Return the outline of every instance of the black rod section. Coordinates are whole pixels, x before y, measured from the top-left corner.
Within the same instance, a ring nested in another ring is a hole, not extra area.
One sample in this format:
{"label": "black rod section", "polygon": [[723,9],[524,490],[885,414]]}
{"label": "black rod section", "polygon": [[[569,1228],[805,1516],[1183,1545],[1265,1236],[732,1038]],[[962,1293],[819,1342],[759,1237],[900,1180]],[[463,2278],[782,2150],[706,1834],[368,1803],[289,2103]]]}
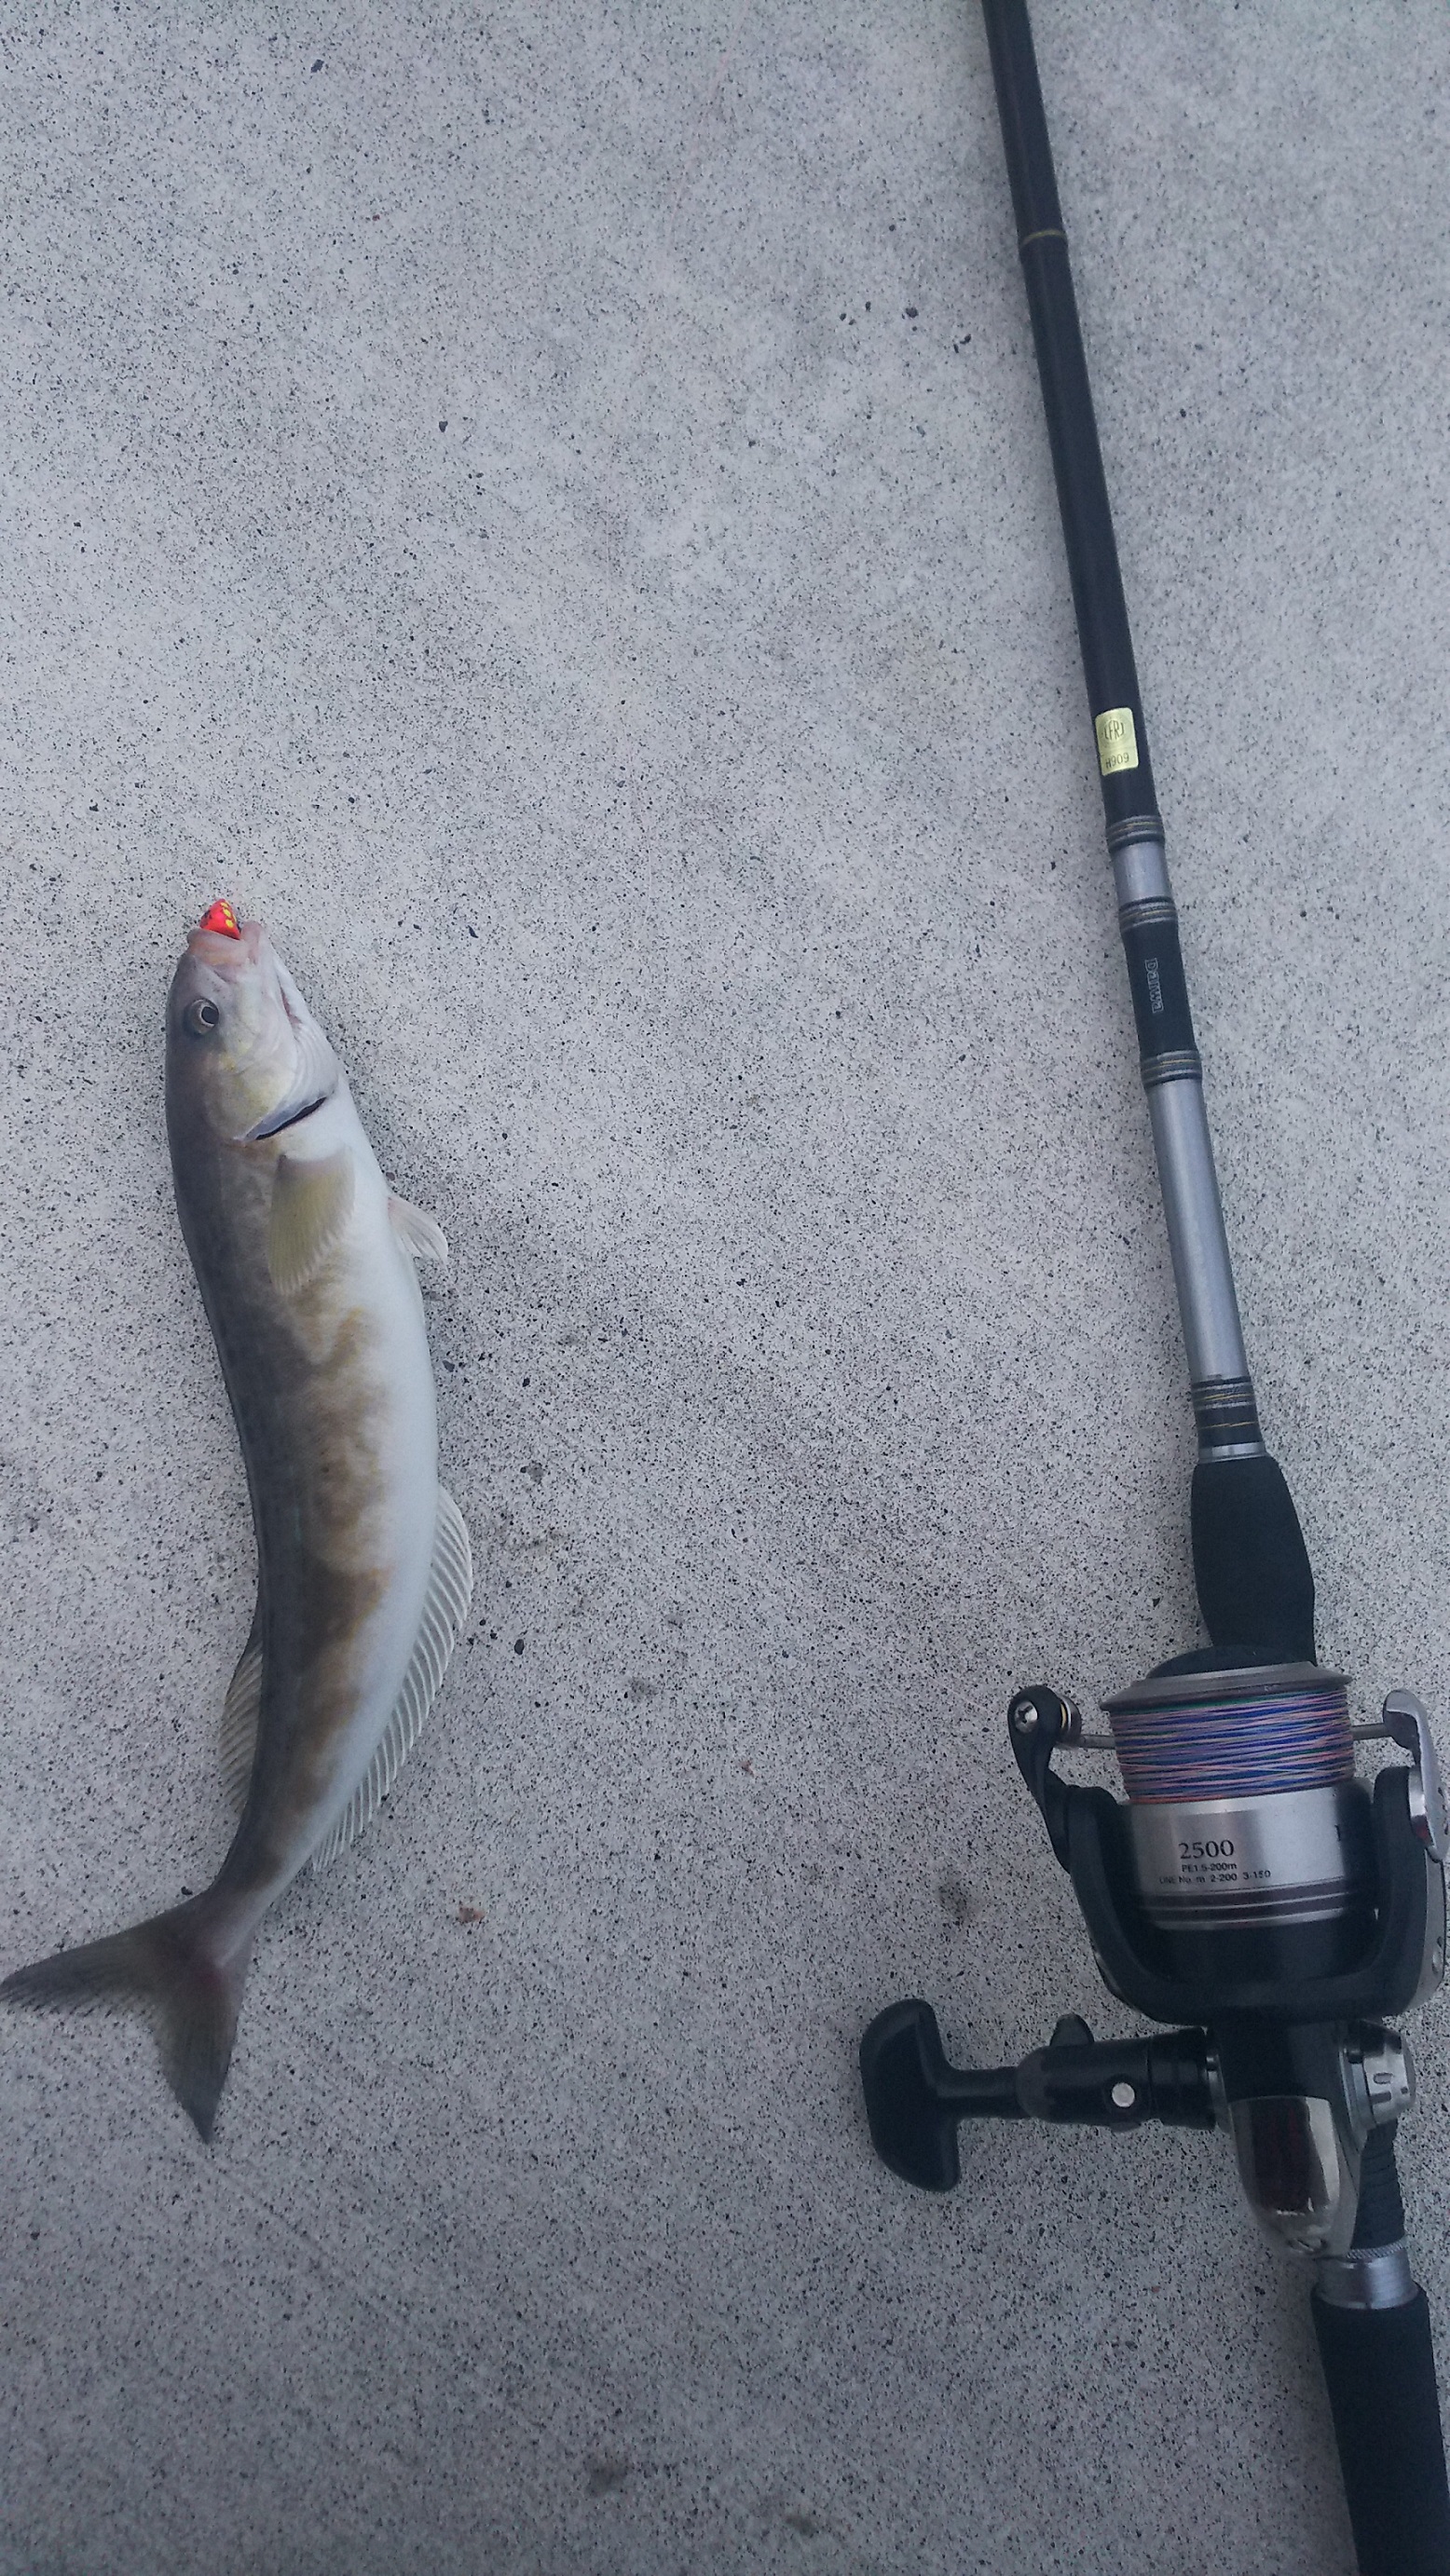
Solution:
{"label": "black rod section", "polygon": [[[1062,520],[1110,846],[1126,823],[1144,825],[1161,837],[1146,732],[1112,520],[1028,14],[1021,0],[985,0],[985,20]],[[1193,1046],[1180,962],[1176,969],[1175,1041]]]}

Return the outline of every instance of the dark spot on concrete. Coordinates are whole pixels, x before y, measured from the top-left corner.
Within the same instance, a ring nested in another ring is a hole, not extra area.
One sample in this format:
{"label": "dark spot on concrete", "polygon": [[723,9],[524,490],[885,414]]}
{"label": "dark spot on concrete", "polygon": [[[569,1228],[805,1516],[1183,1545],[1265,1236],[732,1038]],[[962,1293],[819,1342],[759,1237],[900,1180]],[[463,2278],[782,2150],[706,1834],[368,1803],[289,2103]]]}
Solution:
{"label": "dark spot on concrete", "polygon": [[312,63],[310,67],[312,73],[318,73],[323,67],[323,58],[317,58]]}
{"label": "dark spot on concrete", "polygon": [[962,1928],[972,1920],[975,1908],[972,1893],[959,1878],[950,1875],[939,1884],[938,1893],[942,1906],[950,1921],[958,1928]]}
{"label": "dark spot on concrete", "polygon": [[544,1470],[541,1462],[534,1461],[526,1464],[523,1472],[536,1486],[542,1481]]}
{"label": "dark spot on concrete", "polygon": [[919,308],[913,307],[908,307],[904,309],[906,318],[914,320],[918,317]]}
{"label": "dark spot on concrete", "polygon": [[523,1655],[525,1648],[525,1639],[521,1636],[515,1640],[513,1650],[516,1655]]}
{"label": "dark spot on concrete", "polygon": [[650,1701],[657,1694],[658,1685],[642,1676],[632,1676],[628,1685],[628,1698],[635,1703]]}
{"label": "dark spot on concrete", "polygon": [[753,1777],[753,1767],[750,1758],[740,1758],[738,1765],[740,1771]]}
{"label": "dark spot on concrete", "polygon": [[477,1925],[486,1919],[483,1909],[467,1904],[460,1904],[457,1909],[457,1923],[468,1926]]}
{"label": "dark spot on concrete", "polygon": [[825,2527],[808,2513],[797,2510],[787,2510],[782,2517],[785,2526],[802,2537],[819,2537]]}
{"label": "dark spot on concrete", "polygon": [[440,433],[446,432],[448,424],[446,419],[439,421],[438,426]]}
{"label": "dark spot on concrete", "polygon": [[598,2497],[618,2490],[624,2485],[630,2473],[631,2463],[622,2457],[603,2454],[589,2456],[585,2462],[587,2492],[592,2497]]}

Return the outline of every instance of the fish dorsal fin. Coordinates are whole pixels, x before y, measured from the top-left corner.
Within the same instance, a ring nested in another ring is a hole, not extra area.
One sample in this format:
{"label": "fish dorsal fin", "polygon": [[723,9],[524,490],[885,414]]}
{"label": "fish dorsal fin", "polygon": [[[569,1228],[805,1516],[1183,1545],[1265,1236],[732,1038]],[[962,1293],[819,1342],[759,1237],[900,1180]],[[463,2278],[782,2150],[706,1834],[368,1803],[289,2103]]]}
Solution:
{"label": "fish dorsal fin", "polygon": [[291,1297],[305,1287],[316,1275],[340,1239],[351,1216],[355,1192],[355,1167],[351,1150],[345,1144],[325,1159],[279,1156],[273,1187],[268,1242],[268,1267],[280,1294]]}
{"label": "fish dorsal fin", "polygon": [[261,1605],[259,1599],[248,1638],[227,1691],[221,1718],[219,1747],[224,1790],[233,1807],[239,1811],[245,1804],[254,1762],[263,1676]]}
{"label": "fish dorsal fin", "polygon": [[438,1490],[434,1545],[428,1588],[409,1667],[366,1775],[313,1856],[313,1871],[323,1868],[356,1839],[390,1789],[419,1732],[445,1672],[467,1616],[474,1580],[467,1528],[450,1494],[440,1486]]}
{"label": "fish dorsal fin", "polygon": [[398,1239],[415,1259],[445,1263],[449,1257],[447,1239],[434,1219],[407,1201],[390,1194],[387,1203],[388,1216]]}

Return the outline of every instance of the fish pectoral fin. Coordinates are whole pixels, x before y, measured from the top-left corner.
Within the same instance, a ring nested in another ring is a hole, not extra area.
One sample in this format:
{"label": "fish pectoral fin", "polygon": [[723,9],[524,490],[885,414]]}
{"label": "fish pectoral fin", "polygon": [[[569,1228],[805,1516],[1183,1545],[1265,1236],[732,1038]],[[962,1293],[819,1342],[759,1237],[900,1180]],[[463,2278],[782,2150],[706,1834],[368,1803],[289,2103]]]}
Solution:
{"label": "fish pectoral fin", "polygon": [[245,1804],[255,1757],[263,1675],[260,1599],[248,1637],[227,1692],[221,1716],[219,1748],[224,1791],[231,1805],[239,1811]]}
{"label": "fish pectoral fin", "polygon": [[388,1793],[421,1728],[466,1621],[474,1584],[468,1529],[450,1493],[438,1487],[434,1547],[428,1588],[409,1667],[366,1775],[312,1857],[313,1872],[323,1868],[353,1842]]}
{"label": "fish pectoral fin", "polygon": [[434,1219],[407,1201],[390,1194],[387,1203],[388,1216],[398,1239],[414,1259],[440,1263],[448,1261],[449,1251],[446,1237]]}
{"label": "fish pectoral fin", "polygon": [[280,1155],[273,1185],[268,1242],[268,1266],[275,1285],[284,1297],[297,1293],[313,1279],[342,1236],[352,1212],[355,1193],[355,1166],[351,1150],[345,1145],[323,1160]]}

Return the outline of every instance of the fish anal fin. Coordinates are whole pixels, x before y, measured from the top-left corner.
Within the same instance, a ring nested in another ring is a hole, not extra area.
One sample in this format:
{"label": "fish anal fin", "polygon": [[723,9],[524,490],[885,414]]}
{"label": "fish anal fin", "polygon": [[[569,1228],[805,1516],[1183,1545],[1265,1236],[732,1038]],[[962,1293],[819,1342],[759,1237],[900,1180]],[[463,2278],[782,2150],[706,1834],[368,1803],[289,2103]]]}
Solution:
{"label": "fish anal fin", "polygon": [[239,1811],[245,1803],[254,1764],[263,1676],[261,1613],[259,1601],[248,1637],[227,1692],[221,1716],[219,1748],[224,1791],[233,1807]]}
{"label": "fish anal fin", "polygon": [[423,1724],[466,1622],[474,1580],[467,1528],[451,1495],[439,1486],[433,1555],[428,1588],[408,1668],[367,1772],[313,1855],[312,1870],[323,1869],[354,1841],[388,1793]]}
{"label": "fish anal fin", "polygon": [[355,1193],[355,1167],[351,1150],[345,1145],[324,1159],[279,1156],[274,1178],[268,1240],[268,1266],[275,1285],[283,1296],[295,1295],[315,1278],[344,1232],[352,1212]]}
{"label": "fish anal fin", "polygon": [[435,1220],[425,1212],[395,1195],[390,1194],[387,1203],[388,1216],[399,1241],[415,1260],[443,1263],[449,1259],[447,1239]]}

